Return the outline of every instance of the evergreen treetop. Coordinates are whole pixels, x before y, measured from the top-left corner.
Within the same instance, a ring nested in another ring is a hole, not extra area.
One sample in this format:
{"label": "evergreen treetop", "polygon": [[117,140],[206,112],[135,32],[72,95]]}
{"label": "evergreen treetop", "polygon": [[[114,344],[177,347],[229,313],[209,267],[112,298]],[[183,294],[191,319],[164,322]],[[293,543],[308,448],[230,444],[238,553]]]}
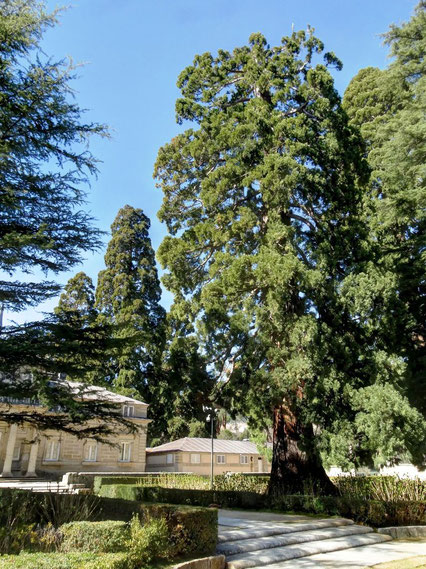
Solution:
{"label": "evergreen treetop", "polygon": [[[327,67],[341,65],[332,53],[324,53],[323,45],[310,31],[294,33],[272,48],[261,34],[251,35],[249,45],[233,50],[201,54],[179,75],[178,86],[183,94],[176,104],[177,122],[190,121],[193,125],[160,149],[154,171],[165,197],[159,215],[170,231],[159,248],[159,258],[167,272],[163,281],[176,297],[171,314],[180,322],[183,335],[196,331],[216,375],[215,397],[228,408],[241,411],[255,423],[273,424],[274,444],[271,491],[303,491],[305,482],[321,492],[334,492],[321,465],[320,450],[347,468],[366,461],[381,464],[407,451],[417,463],[422,457],[425,440],[417,435],[425,421],[405,397],[405,388],[397,383],[404,379],[404,361],[380,342],[371,350],[371,329],[361,309],[366,306],[371,283],[365,276],[376,258],[368,226],[369,172],[364,144],[357,128],[350,124]],[[372,308],[380,315],[380,305]],[[390,427],[402,423],[396,431]]]}

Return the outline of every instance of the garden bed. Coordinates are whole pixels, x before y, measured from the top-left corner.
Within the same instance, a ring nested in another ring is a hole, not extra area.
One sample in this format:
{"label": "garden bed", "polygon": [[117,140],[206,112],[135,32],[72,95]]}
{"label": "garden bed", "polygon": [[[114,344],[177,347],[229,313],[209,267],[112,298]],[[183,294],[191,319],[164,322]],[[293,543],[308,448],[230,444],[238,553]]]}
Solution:
{"label": "garden bed", "polygon": [[0,554],[0,569],[52,569],[136,569],[157,563],[163,564],[171,561],[205,556],[214,553],[217,540],[217,509],[212,509],[162,504],[141,504],[140,502],[83,495],[51,494],[34,494],[29,491],[0,490]]}

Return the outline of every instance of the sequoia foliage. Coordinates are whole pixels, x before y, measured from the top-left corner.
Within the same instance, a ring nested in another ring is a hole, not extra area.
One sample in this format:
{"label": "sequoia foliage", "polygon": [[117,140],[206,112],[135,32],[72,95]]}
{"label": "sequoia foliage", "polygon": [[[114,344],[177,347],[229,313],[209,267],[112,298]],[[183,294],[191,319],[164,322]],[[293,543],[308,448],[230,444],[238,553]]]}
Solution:
{"label": "sequoia foliage", "polygon": [[[395,361],[389,350],[371,351],[369,330],[357,307],[366,293],[362,277],[375,261],[366,216],[369,188],[369,173],[363,141],[356,127],[350,124],[328,68],[342,66],[333,54],[324,52],[323,45],[310,30],[284,37],[280,46],[270,47],[261,33],[250,36],[249,46],[200,55],[179,75],[178,84],[182,94],[176,104],[177,121],[193,125],[160,149],[154,171],[165,197],[159,216],[167,225],[169,233],[159,248],[159,258],[167,271],[163,282],[174,294],[173,316],[183,322],[185,333],[196,332],[215,371],[217,400],[251,417],[252,421],[273,425],[274,446],[270,492],[304,491],[307,486],[317,492],[335,492],[322,467],[320,450],[347,467],[360,462],[392,460],[404,450],[415,462],[420,459],[423,442],[412,435],[424,427],[423,419],[398,387],[400,360]],[[387,445],[390,424],[398,424],[397,436]],[[382,415],[390,417],[381,430]]]}

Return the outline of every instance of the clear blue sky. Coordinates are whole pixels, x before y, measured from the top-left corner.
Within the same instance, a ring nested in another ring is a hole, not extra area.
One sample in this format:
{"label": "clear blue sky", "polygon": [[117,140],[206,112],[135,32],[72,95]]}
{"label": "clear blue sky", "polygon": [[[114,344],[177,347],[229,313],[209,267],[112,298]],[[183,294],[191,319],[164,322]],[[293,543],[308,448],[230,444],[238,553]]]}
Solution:
{"label": "clear blue sky", "polygon": [[[259,31],[264,34],[271,45],[275,45],[294,28],[304,30],[309,23],[325,44],[326,50],[335,52],[344,64],[343,70],[335,74],[336,86],[342,95],[351,78],[362,68],[368,66],[386,67],[388,50],[382,46],[380,34],[386,31],[391,23],[400,23],[409,19],[417,2],[412,0],[160,0],[74,0],[71,6],[60,17],[60,24],[46,33],[42,44],[46,53],[57,59],[70,55],[75,62],[86,62],[74,84],[80,106],[87,109],[86,119],[109,124],[112,140],[94,140],[91,148],[94,155],[101,160],[99,178],[92,181],[87,208],[97,217],[99,227],[108,230],[119,208],[126,204],[141,208],[151,219],[151,239],[156,249],[166,231],[156,218],[162,199],[160,190],[156,189],[152,174],[158,148],[179,132],[174,117],[174,104],[178,94],[176,79],[181,70],[191,63],[195,54],[222,48],[230,50],[246,43],[250,34]],[[58,280],[65,284],[68,278],[82,269],[96,282],[97,273],[103,268],[103,252],[87,258],[85,262],[70,273],[60,275]],[[6,314],[6,322],[11,319],[18,322],[39,318],[41,311],[51,310],[57,301],[52,301],[20,314]],[[48,0],[47,8],[53,10],[58,3]],[[164,294],[163,302],[167,307],[171,296]]]}

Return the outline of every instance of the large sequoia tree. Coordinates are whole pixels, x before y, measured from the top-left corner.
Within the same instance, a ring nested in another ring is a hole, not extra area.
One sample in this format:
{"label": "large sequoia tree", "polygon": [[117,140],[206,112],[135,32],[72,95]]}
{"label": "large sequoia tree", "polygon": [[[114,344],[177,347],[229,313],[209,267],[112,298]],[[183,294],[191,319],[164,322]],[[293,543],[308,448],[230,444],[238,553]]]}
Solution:
{"label": "large sequoia tree", "polygon": [[393,392],[383,399],[384,370],[389,362],[377,363],[369,347],[363,323],[352,300],[363,281],[355,279],[371,261],[371,246],[365,233],[364,204],[369,173],[364,157],[364,146],[356,129],[350,126],[327,67],[341,65],[332,53],[323,53],[323,44],[309,32],[296,32],[272,49],[261,34],[252,35],[248,46],[199,56],[181,74],[177,83],[183,95],[176,103],[177,121],[194,124],[160,149],[154,172],[165,195],[160,217],[170,231],[160,247],[159,258],[167,271],[163,282],[176,295],[171,314],[183,321],[188,332],[194,326],[215,369],[217,381],[215,399],[266,425],[273,424],[274,444],[270,492],[335,492],[322,466],[320,451],[326,449],[330,456],[352,466],[356,460],[368,460],[377,450],[378,439],[368,418],[382,398],[393,421],[400,410],[405,422],[398,431],[402,448],[408,448],[407,435],[419,428],[420,417],[400,394]]}

